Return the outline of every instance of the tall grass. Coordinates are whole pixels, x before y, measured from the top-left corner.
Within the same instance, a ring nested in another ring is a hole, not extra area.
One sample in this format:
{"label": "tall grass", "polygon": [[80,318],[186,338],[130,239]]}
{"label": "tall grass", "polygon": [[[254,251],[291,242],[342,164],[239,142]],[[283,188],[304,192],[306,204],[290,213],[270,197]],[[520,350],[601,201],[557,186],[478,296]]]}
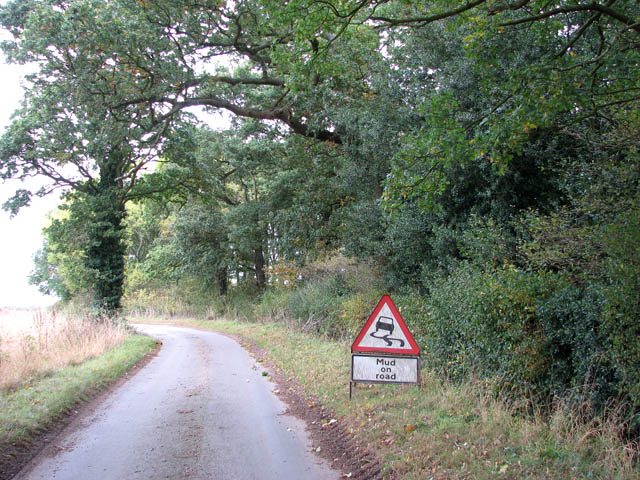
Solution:
{"label": "tall grass", "polygon": [[20,329],[9,330],[5,328],[0,330],[0,391],[14,388],[37,376],[42,376],[61,368],[72,365],[77,365],[88,359],[96,357],[122,343],[128,335],[126,326],[80,316],[65,315],[54,311],[47,312],[40,311],[34,312],[30,324]]}

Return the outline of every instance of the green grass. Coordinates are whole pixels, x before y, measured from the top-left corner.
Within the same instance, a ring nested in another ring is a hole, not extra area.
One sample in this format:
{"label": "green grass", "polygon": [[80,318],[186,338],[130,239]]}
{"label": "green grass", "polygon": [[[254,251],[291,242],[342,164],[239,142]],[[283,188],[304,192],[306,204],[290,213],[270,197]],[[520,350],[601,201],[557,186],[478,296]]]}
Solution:
{"label": "green grass", "polygon": [[615,421],[582,421],[570,411],[560,409],[551,416],[522,417],[513,407],[488,395],[480,384],[453,385],[438,378],[425,368],[422,373],[422,386],[358,385],[351,402],[348,398],[349,364],[349,345],[292,331],[279,324],[243,323],[189,319],[172,319],[163,323],[188,325],[243,336],[267,350],[271,360],[289,376],[294,377],[304,388],[309,397],[332,410],[343,426],[363,439],[382,459],[385,472],[403,479],[573,479],[640,479],[640,470],[632,460],[633,450],[620,439],[620,430]]}
{"label": "green grass", "polygon": [[45,429],[62,415],[89,398],[120,377],[154,347],[155,341],[147,336],[131,335],[122,344],[107,353],[78,365],[66,367],[41,378],[36,378],[23,384],[17,389],[6,391],[0,391],[0,445],[28,443],[32,437]]}

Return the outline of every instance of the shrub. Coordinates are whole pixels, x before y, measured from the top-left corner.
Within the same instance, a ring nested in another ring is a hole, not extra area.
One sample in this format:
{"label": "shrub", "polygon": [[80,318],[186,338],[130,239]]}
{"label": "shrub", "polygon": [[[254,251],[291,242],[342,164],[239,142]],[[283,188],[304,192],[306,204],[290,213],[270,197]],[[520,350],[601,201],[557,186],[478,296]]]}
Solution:
{"label": "shrub", "polygon": [[342,339],[354,338],[359,328],[363,325],[381,294],[379,274],[367,263],[354,263],[339,255],[326,258],[306,266],[302,270],[303,281],[294,289],[278,287],[271,287],[265,291],[256,310],[258,316],[284,322],[296,329],[320,334],[331,338]]}
{"label": "shrub", "polygon": [[377,301],[381,295],[377,295],[373,290],[368,292],[355,293],[345,297],[340,304],[339,316],[335,320],[331,329],[331,336],[334,338],[353,341],[365,323],[375,306]]}
{"label": "shrub", "polygon": [[549,366],[540,388],[545,394],[564,398],[575,403],[585,403],[598,410],[602,410],[616,393],[616,389],[620,380],[613,367],[611,355],[611,343],[603,323],[603,310],[605,306],[605,299],[602,289],[592,286],[588,286],[581,288],[574,285],[566,285],[538,304],[537,313],[544,335],[544,354],[548,359]]}
{"label": "shrub", "polygon": [[462,264],[456,271],[430,284],[431,296],[425,299],[424,311],[417,335],[427,349],[425,353],[431,364],[454,379],[474,376],[487,381],[499,389],[519,395],[526,393],[540,399],[553,395],[565,397],[572,395],[602,405],[611,394],[612,386],[617,381],[612,376],[607,339],[602,327],[602,313],[604,298],[600,290],[593,288],[577,288],[557,274],[524,272],[513,268],[482,270],[474,269],[468,264]]}
{"label": "shrub", "polygon": [[285,321],[287,317],[288,313],[289,298],[293,290],[287,288],[271,287],[266,289],[263,293],[259,303],[256,306],[256,315],[261,319],[265,319],[271,321]]}
{"label": "shrub", "polygon": [[624,387],[623,392],[628,394],[634,406],[640,410],[640,264],[640,209],[636,208],[620,216],[608,229],[605,241],[608,257],[607,268],[609,279],[606,294],[608,302],[605,312],[605,323],[611,342],[617,368],[621,376]]}
{"label": "shrub", "polygon": [[288,310],[292,318],[297,321],[297,325],[302,331],[313,332],[330,335],[335,333],[333,326],[339,318],[340,312],[339,304],[347,292],[344,283],[344,279],[340,274],[330,278],[307,284],[293,292],[289,297]]}

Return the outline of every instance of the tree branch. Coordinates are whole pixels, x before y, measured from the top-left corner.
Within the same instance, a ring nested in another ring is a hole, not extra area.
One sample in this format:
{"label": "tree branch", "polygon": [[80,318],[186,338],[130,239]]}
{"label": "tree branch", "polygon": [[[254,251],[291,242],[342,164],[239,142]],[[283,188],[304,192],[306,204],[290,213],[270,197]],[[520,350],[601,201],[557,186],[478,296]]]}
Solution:
{"label": "tree branch", "polygon": [[392,26],[399,26],[418,23],[423,24],[431,23],[461,14],[478,6],[485,2],[487,0],[474,0],[456,9],[447,11],[429,16],[421,17],[411,17],[400,19],[396,19],[385,17],[370,17],[369,20],[378,21],[389,24]]}
{"label": "tree branch", "polygon": [[283,122],[291,128],[294,132],[303,136],[316,139],[322,141],[328,141],[338,144],[342,144],[342,139],[334,132],[326,130],[314,131],[305,123],[293,117],[288,108],[266,109],[260,109],[241,106],[220,98],[213,96],[191,98],[177,102],[175,101],[165,100],[173,104],[173,110],[166,115],[170,116],[183,109],[194,106],[207,106],[224,109],[229,111],[237,116],[262,120],[275,120]]}
{"label": "tree branch", "polygon": [[640,25],[633,19],[626,16],[606,5],[595,3],[590,4],[576,5],[569,7],[560,7],[535,15],[517,19],[502,23],[501,26],[514,26],[546,19],[562,14],[566,14],[580,12],[598,12],[619,21],[638,33],[640,33]]}
{"label": "tree branch", "polygon": [[228,84],[233,85],[257,85],[280,86],[280,87],[285,85],[284,81],[280,79],[276,79],[265,77],[253,77],[237,78],[226,76],[214,76],[206,78],[215,82],[219,82]]}

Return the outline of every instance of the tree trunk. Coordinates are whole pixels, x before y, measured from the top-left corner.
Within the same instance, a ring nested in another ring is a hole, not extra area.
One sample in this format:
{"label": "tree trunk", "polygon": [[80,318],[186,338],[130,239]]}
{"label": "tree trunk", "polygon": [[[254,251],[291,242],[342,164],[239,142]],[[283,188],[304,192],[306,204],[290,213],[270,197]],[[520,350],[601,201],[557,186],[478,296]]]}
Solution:
{"label": "tree trunk", "polygon": [[255,281],[256,285],[259,290],[263,290],[266,284],[265,265],[265,261],[262,246],[254,249],[253,254],[254,259],[255,275]]}
{"label": "tree trunk", "polygon": [[227,267],[222,267],[224,268],[219,269],[217,274],[217,278],[219,290],[219,294],[222,296],[226,295],[228,291],[228,271]]}
{"label": "tree trunk", "polygon": [[102,167],[100,180],[95,189],[89,192],[87,199],[89,210],[86,226],[89,243],[86,254],[86,263],[93,275],[94,306],[99,314],[104,314],[113,318],[119,314],[123,293],[125,262],[124,258],[125,246],[123,241],[124,231],[123,221],[126,214],[121,188],[118,182],[118,174],[121,163],[121,155],[113,154]]}

